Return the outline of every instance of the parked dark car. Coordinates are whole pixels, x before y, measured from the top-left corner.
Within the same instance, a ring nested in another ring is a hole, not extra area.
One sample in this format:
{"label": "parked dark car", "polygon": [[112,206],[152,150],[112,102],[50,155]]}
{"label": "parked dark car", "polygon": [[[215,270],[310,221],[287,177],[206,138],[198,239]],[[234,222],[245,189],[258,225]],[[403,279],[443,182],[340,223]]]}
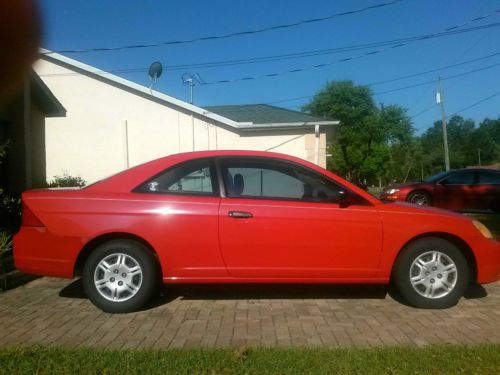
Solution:
{"label": "parked dark car", "polygon": [[477,168],[471,168],[442,172],[433,176],[422,182],[401,184],[386,188],[381,194],[381,199],[388,201],[403,201],[422,206],[432,206],[454,210],[487,209],[496,212],[500,212],[500,170],[485,169]]}

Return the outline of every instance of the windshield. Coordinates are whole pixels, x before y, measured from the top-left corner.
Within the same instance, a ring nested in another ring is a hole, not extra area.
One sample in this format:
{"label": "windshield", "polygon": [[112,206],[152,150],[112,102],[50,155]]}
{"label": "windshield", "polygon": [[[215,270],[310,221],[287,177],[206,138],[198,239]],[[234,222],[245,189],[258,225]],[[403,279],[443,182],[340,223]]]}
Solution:
{"label": "windshield", "polygon": [[438,181],[440,180],[449,174],[448,170],[443,172],[441,172],[426,179],[423,181],[433,183]]}

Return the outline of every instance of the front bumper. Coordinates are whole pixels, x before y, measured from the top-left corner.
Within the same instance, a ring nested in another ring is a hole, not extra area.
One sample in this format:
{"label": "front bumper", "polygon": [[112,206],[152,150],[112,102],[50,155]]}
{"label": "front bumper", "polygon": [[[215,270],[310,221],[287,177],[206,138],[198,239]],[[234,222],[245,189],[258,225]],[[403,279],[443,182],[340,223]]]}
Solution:
{"label": "front bumper", "polygon": [[407,195],[406,193],[401,191],[391,194],[390,194],[386,191],[382,191],[379,196],[379,199],[383,201],[389,201],[393,202],[398,201],[402,202],[406,201]]}
{"label": "front bumper", "polygon": [[475,237],[469,244],[472,248],[475,255],[477,266],[477,282],[481,284],[494,282],[500,280],[500,243],[499,241],[482,237]]}

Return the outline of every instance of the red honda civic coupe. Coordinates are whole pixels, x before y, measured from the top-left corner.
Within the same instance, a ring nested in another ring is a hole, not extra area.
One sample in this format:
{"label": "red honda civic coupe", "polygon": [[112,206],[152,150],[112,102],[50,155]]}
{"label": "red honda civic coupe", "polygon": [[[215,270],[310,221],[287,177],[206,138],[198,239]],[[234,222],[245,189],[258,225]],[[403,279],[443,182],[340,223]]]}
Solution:
{"label": "red honda civic coupe", "polygon": [[120,313],[139,309],[152,297],[160,283],[394,283],[402,296],[413,306],[427,308],[445,308],[456,304],[470,283],[489,283],[500,279],[500,245],[483,224],[461,215],[435,209],[396,203],[383,203],[366,192],[322,168],[294,157],[266,152],[236,151],[208,151],[173,155],[143,164],[81,189],[42,189],[25,192],[22,197],[23,207],[22,227],[13,240],[16,267],[27,273],[67,278],[82,276],[86,294],[95,305],[107,312]]}

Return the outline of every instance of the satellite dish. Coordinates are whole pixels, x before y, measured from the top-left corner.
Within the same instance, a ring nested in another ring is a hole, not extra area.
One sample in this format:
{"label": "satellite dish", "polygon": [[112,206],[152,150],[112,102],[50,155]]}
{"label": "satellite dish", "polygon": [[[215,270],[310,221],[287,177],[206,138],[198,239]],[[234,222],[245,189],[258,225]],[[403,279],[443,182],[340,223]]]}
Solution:
{"label": "satellite dish", "polygon": [[150,80],[154,83],[156,83],[161,75],[163,70],[163,67],[161,63],[157,61],[152,63],[149,69],[148,74],[150,78]]}

